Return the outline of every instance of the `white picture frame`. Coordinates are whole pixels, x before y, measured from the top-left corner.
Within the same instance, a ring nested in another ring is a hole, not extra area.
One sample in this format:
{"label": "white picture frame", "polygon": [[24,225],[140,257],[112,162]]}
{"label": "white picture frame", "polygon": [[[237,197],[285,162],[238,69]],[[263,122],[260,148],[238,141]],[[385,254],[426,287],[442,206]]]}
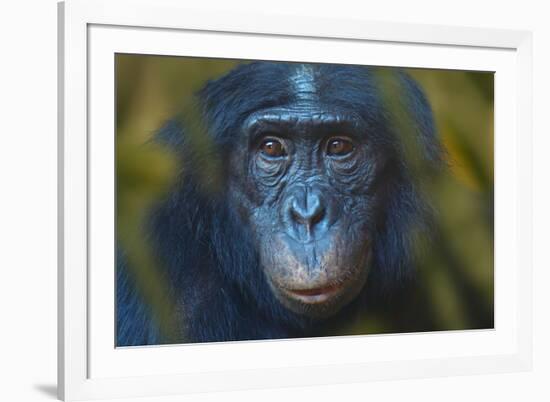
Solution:
{"label": "white picture frame", "polygon": [[[178,0],[70,0],[59,4],[59,291],[58,391],[60,399],[73,400],[102,398],[154,396],[192,392],[366,381],[374,380],[530,370],[532,358],[531,323],[531,213],[531,57],[532,40],[530,32],[343,20],[330,20],[265,15],[215,14],[188,9]],[[113,164],[94,162],[114,160],[112,105],[114,79],[111,61],[116,52],[288,60],[366,62],[353,49],[359,47],[369,48],[368,64],[488,70],[495,71],[495,330],[485,331],[456,331],[437,333],[193,345],[181,345],[149,348],[115,349],[112,330],[114,310],[113,241]],[[113,294],[113,298],[93,297],[96,293]]]}

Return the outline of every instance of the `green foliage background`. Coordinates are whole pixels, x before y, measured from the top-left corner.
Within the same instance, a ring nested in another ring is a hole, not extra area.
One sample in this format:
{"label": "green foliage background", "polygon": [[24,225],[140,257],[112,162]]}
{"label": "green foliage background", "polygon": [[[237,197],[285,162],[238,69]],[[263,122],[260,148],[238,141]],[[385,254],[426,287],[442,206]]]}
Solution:
{"label": "green foliage background", "polygon": [[[418,272],[419,286],[411,304],[399,311],[381,310],[372,311],[367,320],[339,329],[340,333],[372,333],[480,328],[493,328],[493,295],[494,291],[493,260],[493,73],[419,69],[406,69],[423,87],[432,106],[438,131],[447,152],[448,171],[435,176],[426,188],[437,209],[437,239],[427,246]],[[233,60],[118,54],[116,58],[116,117],[117,239],[126,251],[136,284],[152,308],[166,334],[175,334],[179,329],[174,327],[175,303],[170,298],[168,287],[143,233],[142,225],[151,204],[165,193],[176,173],[176,161],[170,151],[151,144],[143,146],[166,120],[183,112],[196,127],[200,127],[192,96],[207,80],[216,78],[240,63]],[[194,130],[197,149],[207,149],[209,145],[201,129]],[[406,130],[406,117],[396,117],[398,123]],[[388,88],[388,100],[392,94]]]}

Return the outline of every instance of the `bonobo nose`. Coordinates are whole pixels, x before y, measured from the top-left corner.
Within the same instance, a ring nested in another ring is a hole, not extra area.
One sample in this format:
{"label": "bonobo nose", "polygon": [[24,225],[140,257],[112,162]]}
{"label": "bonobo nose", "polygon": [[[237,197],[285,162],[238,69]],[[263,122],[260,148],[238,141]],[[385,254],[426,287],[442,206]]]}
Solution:
{"label": "bonobo nose", "polygon": [[291,206],[291,213],[294,220],[300,223],[312,225],[318,222],[322,218],[324,211],[319,195],[308,193],[305,197],[301,197],[301,201],[298,197],[292,197]]}
{"label": "bonobo nose", "polygon": [[287,204],[287,215],[292,223],[296,235],[302,239],[310,239],[319,223],[323,222],[326,215],[326,207],[322,196],[320,190],[308,188],[302,188],[294,191],[289,197]]}

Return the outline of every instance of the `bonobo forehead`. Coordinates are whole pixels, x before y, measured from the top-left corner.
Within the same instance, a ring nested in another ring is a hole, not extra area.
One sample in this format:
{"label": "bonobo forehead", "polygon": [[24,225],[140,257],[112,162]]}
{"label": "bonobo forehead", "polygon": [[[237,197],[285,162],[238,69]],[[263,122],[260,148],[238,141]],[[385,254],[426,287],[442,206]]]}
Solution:
{"label": "bonobo forehead", "polygon": [[[319,132],[315,129],[355,131],[366,127],[366,123],[360,114],[365,111],[356,109],[357,96],[364,96],[366,91],[365,72],[361,75],[361,83],[357,82],[355,86],[346,87],[353,75],[362,72],[358,69],[341,66],[328,66],[308,64],[293,64],[288,76],[284,81],[288,87],[289,99],[282,105],[259,110],[251,114],[244,123],[244,127],[247,132],[253,134],[255,130],[268,130],[272,126],[293,131],[300,127],[302,134]],[[333,86],[332,79],[337,80],[338,70],[347,72],[345,81],[341,76],[338,84]],[[360,88],[363,92],[354,95]],[[372,105],[373,109],[377,105]]]}
{"label": "bonobo forehead", "polygon": [[288,75],[282,81],[289,91],[290,97],[287,102],[292,105],[308,107],[318,106],[335,112],[343,110],[368,117],[370,112],[379,108],[379,100],[376,83],[373,78],[372,70],[368,67],[360,66],[325,64],[289,64]]}
{"label": "bonobo forehead", "polygon": [[289,81],[292,87],[292,92],[297,103],[319,103],[319,86],[315,77],[316,73],[312,65],[301,64],[296,66],[294,73],[289,77]]}
{"label": "bonobo forehead", "polygon": [[[380,98],[372,69],[364,66],[265,62],[255,62],[240,66],[225,76],[207,85],[201,96],[209,113],[208,120],[214,130],[214,136],[221,140],[232,135],[246,124],[257,122],[261,114],[290,122],[297,119],[314,122],[343,120],[365,123],[370,126],[377,125],[382,119]],[[236,112],[229,116],[223,112],[229,110]]]}

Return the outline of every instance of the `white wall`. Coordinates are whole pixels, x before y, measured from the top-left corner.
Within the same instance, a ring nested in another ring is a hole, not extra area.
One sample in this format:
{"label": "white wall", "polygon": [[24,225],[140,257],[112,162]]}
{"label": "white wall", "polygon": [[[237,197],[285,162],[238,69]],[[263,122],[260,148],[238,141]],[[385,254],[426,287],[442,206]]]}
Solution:
{"label": "white wall", "polygon": [[[19,0],[0,4],[0,270],[5,274],[0,283],[0,400],[32,402],[53,399],[56,375],[56,2],[52,0]],[[545,229],[550,226],[548,207],[550,203],[548,187],[550,131],[546,120],[549,112],[550,34],[549,13],[545,8],[545,1],[529,0],[508,2],[493,0],[461,0],[457,1],[427,0],[363,0],[315,1],[280,0],[272,2],[239,0],[220,2],[219,9],[241,10],[248,8],[253,12],[273,12],[285,14],[506,28],[527,29],[534,31],[535,49],[534,63],[535,199],[535,363],[533,372],[517,374],[386,382],[352,385],[232,393],[161,399],[168,400],[216,401],[221,399],[233,401],[273,401],[311,399],[318,401],[349,400],[423,400],[428,401],[501,400],[550,401],[549,383],[550,379],[550,290],[550,267],[544,252],[550,239]],[[202,0],[189,4],[207,7],[215,2]]]}

